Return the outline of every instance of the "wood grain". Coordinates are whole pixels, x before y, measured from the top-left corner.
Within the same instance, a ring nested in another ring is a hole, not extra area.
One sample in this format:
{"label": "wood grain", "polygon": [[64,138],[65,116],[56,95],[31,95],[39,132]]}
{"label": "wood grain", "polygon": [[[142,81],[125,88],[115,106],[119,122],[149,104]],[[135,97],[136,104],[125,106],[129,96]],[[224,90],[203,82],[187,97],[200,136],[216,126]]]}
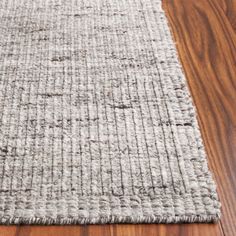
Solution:
{"label": "wood grain", "polygon": [[[208,154],[210,167],[213,171],[217,183],[222,205],[222,219],[220,225],[225,235],[236,235],[236,229],[235,225],[236,217],[236,176],[235,172],[236,164],[236,104],[236,82],[235,78],[236,72],[236,36],[234,28],[235,24],[231,10],[235,10],[235,1],[217,1],[213,0],[197,1],[188,0],[188,4],[183,4],[184,1],[172,1],[168,0],[164,5],[176,40],[178,44],[179,53],[198,112],[200,125]],[[173,16],[177,9],[179,13]]]}
{"label": "wood grain", "polygon": [[116,225],[74,226],[4,226],[0,227],[0,236],[50,236],[54,235],[59,236],[86,236],[90,235],[103,236],[141,236],[145,235],[152,236],[156,235],[163,236],[171,235],[178,236],[197,236],[201,235],[214,236],[222,235],[227,236],[236,236],[236,138],[236,0],[163,0],[163,6],[168,18],[178,50],[179,54],[198,113],[198,118],[203,137],[208,155],[208,161],[217,183],[222,206],[222,221],[218,224],[205,224],[151,225]]}

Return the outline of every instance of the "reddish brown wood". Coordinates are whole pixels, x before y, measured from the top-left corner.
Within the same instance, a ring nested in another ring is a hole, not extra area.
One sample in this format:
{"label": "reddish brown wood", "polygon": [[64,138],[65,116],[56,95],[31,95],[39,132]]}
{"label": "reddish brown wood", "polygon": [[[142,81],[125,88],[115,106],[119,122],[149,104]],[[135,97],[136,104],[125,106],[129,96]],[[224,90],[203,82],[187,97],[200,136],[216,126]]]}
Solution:
{"label": "reddish brown wood", "polygon": [[222,219],[218,227],[220,226],[225,235],[236,235],[236,228],[235,224],[236,218],[236,176],[235,172],[236,166],[236,68],[236,43],[235,24],[236,2],[228,0],[201,0],[197,1],[191,0],[165,0],[164,5],[177,45],[180,57],[198,113],[200,126],[208,154],[209,165],[213,172],[218,186],[218,190],[222,204]]}
{"label": "reddish brown wood", "polygon": [[210,168],[214,174],[218,186],[218,190],[222,204],[222,221],[218,224],[203,224],[149,225],[108,225],[86,226],[13,226],[9,227],[5,226],[0,227],[0,236],[75,236],[86,236],[90,235],[103,236],[170,236],[197,236],[201,235],[212,236],[236,236],[236,200],[236,32],[236,0],[163,0],[163,6],[168,18],[178,50],[180,59],[183,65],[184,69],[192,95],[197,108],[199,121],[203,137],[208,154],[208,159]]}

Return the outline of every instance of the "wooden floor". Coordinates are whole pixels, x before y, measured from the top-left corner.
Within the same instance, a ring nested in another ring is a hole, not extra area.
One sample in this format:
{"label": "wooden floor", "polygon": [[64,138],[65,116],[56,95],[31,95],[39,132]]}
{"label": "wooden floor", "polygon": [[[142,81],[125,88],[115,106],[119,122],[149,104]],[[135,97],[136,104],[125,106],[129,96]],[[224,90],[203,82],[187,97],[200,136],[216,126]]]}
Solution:
{"label": "wooden floor", "polygon": [[0,227],[0,236],[86,236],[90,235],[103,236],[178,236],[216,236],[220,235],[225,236],[236,236],[236,0],[163,0],[163,6],[166,12],[178,48],[179,54],[198,112],[201,130],[208,154],[209,165],[215,176],[222,205],[222,220],[217,224],[188,224],[166,225],[122,225],[68,226],[4,226]]}

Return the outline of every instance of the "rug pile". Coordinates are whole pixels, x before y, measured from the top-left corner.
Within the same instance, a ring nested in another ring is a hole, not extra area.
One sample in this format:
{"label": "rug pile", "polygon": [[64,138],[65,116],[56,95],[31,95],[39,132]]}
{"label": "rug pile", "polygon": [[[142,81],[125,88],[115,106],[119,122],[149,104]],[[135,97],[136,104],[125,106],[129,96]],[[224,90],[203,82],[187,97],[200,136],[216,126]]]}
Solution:
{"label": "rug pile", "polygon": [[160,0],[33,0],[0,0],[0,7],[0,224],[43,224],[143,223],[213,222],[219,220],[220,208],[215,186],[207,165],[206,155],[199,130],[195,111],[176,51]]}

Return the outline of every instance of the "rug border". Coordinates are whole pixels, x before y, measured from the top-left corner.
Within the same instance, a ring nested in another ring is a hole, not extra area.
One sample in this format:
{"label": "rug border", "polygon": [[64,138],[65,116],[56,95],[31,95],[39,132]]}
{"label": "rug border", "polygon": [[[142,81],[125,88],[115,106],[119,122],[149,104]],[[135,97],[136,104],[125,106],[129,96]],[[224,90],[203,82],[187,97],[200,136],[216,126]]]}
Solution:
{"label": "rug border", "polygon": [[178,223],[217,223],[220,218],[220,214],[215,214],[217,215],[199,216],[194,215],[188,216],[160,217],[155,216],[151,217],[128,217],[130,216],[122,217],[112,216],[108,217],[80,218],[81,217],[75,218],[59,218],[54,219],[49,217],[38,217],[30,218],[22,217],[0,218],[0,225],[39,225],[73,225],[80,224],[78,225],[103,224],[112,224],[116,223],[133,224],[144,223],[142,224],[163,223],[167,224]]}

